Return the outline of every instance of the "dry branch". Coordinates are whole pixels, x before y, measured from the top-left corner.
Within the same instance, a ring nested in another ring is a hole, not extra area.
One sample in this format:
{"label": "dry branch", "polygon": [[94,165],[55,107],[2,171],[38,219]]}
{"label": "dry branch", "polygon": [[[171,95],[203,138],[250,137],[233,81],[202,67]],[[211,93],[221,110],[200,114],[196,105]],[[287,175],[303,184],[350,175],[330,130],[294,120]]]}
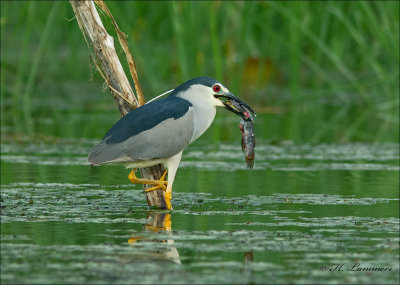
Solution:
{"label": "dry branch", "polygon": [[120,43],[125,53],[131,75],[133,79],[139,103],[140,106],[145,104],[145,100],[144,99],[142,90],[139,82],[135,64],[132,56],[129,50],[129,48],[126,40],[126,36],[119,28],[114,18],[108,8],[106,4],[103,0],[95,0],[95,3],[109,16],[112,21],[114,27],[115,27],[118,37]]}
{"label": "dry branch", "polygon": [[[101,0],[96,0],[96,4],[110,17],[117,32],[121,45],[124,50],[135,85],[139,100],[137,100],[126,76],[120,61],[115,50],[113,37],[108,34],[103,25],[93,1],[77,0],[69,0],[74,11],[78,24],[93,55],[93,59],[98,70],[101,75],[110,89],[111,93],[116,101],[116,102],[122,117],[144,103],[142,92],[138,79],[135,66],[132,55],[129,51],[124,35],[118,27],[114,18],[105,3]],[[167,209],[163,190],[157,190],[145,194],[149,205],[163,209]],[[163,169],[163,165],[157,165],[153,167],[141,169],[142,178],[150,179],[158,179],[162,176]],[[145,185],[145,189],[151,187],[151,185]]]}

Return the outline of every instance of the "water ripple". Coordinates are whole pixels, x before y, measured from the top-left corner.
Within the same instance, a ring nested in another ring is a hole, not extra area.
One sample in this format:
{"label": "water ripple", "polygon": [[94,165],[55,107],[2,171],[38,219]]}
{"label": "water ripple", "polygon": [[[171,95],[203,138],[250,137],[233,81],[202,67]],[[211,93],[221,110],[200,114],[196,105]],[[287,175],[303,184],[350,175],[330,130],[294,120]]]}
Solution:
{"label": "water ripple", "polygon": [[[344,144],[296,145],[292,144],[277,146],[258,142],[256,150],[255,170],[300,171],[342,170],[393,171],[399,171],[399,144],[391,143],[382,143],[376,144],[360,143]],[[2,143],[1,161],[5,163],[43,165],[88,165],[86,160],[88,152],[97,140],[69,140],[56,144],[14,144]],[[224,144],[220,143],[212,144],[196,143],[185,150],[180,167],[185,168],[193,168],[208,171],[229,171],[246,170],[244,155],[238,144]]]}

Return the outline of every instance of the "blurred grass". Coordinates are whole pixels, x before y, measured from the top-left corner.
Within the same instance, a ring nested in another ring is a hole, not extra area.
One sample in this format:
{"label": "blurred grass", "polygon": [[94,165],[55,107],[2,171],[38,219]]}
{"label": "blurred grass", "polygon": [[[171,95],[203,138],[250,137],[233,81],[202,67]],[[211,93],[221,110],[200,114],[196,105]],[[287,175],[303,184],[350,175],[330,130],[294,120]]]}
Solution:
{"label": "blurred grass", "polygon": [[[219,79],[233,92],[248,101],[259,112],[268,113],[258,130],[265,137],[272,137],[268,128],[280,126],[273,139],[313,142],[345,141],[399,141],[399,3],[395,1],[332,1],[294,2],[288,1],[211,2],[107,1],[109,7],[123,31],[127,34],[130,47],[136,62],[145,97],[149,99],[193,77],[207,75]],[[1,1],[1,92],[2,134],[39,134],[45,127],[42,122],[49,118],[55,120],[53,135],[75,136],[77,129],[88,123],[87,116],[105,108],[117,110],[108,93],[98,94],[103,82],[89,62],[88,50],[68,2]],[[67,129],[58,130],[72,113],[83,116]],[[215,130],[216,139],[223,139],[223,130]],[[103,16],[108,32],[112,31],[112,25]],[[121,57],[126,71],[128,66]],[[122,56],[122,48],[116,49]]]}

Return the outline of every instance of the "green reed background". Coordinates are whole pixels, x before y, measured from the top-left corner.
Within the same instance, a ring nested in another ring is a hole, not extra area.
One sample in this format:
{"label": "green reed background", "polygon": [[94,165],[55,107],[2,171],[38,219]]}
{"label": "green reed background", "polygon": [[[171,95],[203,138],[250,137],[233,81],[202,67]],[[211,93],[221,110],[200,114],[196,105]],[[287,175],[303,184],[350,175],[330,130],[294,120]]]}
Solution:
{"label": "green reed background", "polygon": [[[178,2],[166,1],[107,1],[109,7],[120,27],[127,34],[129,44],[137,65],[139,76],[146,98],[149,99],[193,77],[207,75],[222,81],[230,90],[250,103],[262,115],[256,131],[271,140],[290,140],[304,142],[399,141],[399,3],[395,1],[287,1]],[[33,138],[40,136],[99,137],[118,117],[118,112],[108,91],[104,92],[102,79],[90,62],[88,49],[68,1],[1,1],[1,121],[3,138],[27,135]],[[223,129],[214,129],[212,137],[224,140]],[[126,71],[128,71],[122,50],[117,43],[117,49]],[[114,35],[112,26],[107,18],[103,17],[107,30]],[[94,130],[98,123],[107,125],[99,132]],[[107,112],[113,115],[104,117]]]}

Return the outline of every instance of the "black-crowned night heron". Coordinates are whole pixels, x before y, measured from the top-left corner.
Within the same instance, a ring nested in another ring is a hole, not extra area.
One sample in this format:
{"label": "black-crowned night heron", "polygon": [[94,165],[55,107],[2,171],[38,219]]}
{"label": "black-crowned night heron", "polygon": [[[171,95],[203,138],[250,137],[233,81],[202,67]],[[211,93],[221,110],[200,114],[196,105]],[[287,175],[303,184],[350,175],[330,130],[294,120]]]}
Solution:
{"label": "black-crowned night heron", "polygon": [[[236,112],[224,104],[225,100],[233,100],[252,110],[245,102],[235,96],[222,84],[216,80],[208,77],[199,77],[186,82],[171,91],[170,95],[166,98],[150,102],[132,111],[117,122],[106,134],[101,142],[91,149],[87,161],[94,166],[111,163],[120,164],[128,168],[133,168],[129,175],[129,179],[133,183],[151,184],[155,186],[146,190],[147,192],[159,189],[166,190],[165,197],[168,209],[171,209],[171,195],[174,178],[180,162],[183,150],[205,132],[210,126],[214,119],[216,112],[216,106],[227,107],[228,110]],[[135,174],[135,169],[153,166],[164,162],[168,171],[168,181],[165,180],[166,170],[159,180],[152,180],[137,178]]]}

